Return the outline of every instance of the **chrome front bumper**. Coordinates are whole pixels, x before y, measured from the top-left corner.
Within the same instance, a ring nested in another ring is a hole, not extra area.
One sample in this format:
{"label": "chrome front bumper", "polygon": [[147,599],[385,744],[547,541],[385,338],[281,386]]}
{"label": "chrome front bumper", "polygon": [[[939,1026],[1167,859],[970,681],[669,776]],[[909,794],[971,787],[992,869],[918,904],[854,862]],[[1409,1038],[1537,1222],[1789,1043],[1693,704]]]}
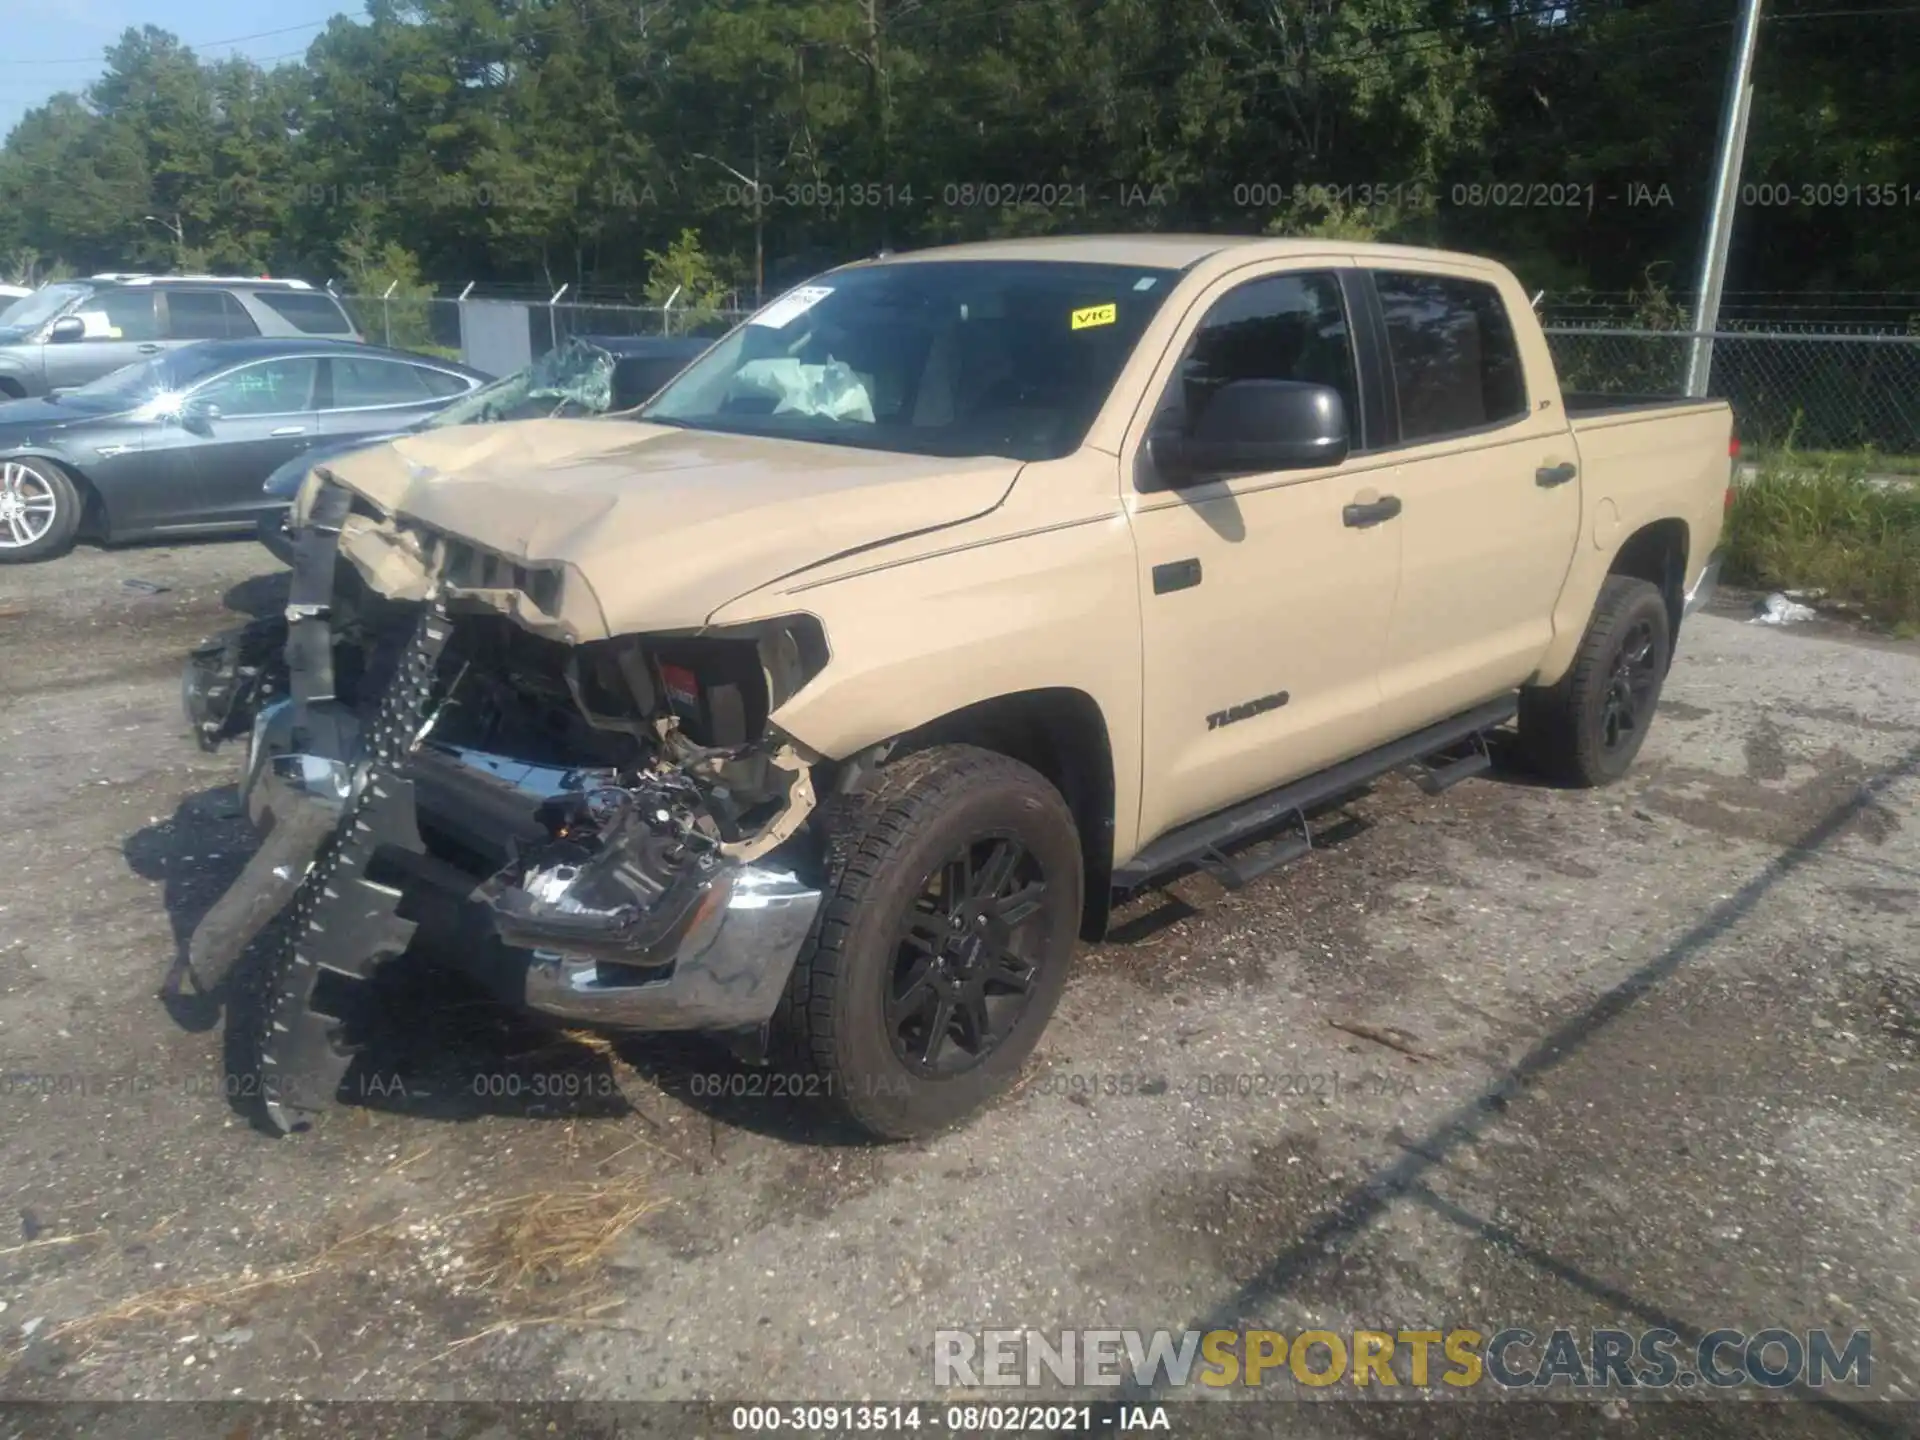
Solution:
{"label": "chrome front bumper", "polygon": [[[724,861],[703,876],[695,894],[649,931],[643,919],[639,941],[611,962],[605,935],[582,921],[577,947],[553,938],[552,915],[532,915],[524,894],[479,882],[455,898],[470,906],[488,954],[463,953],[497,990],[504,973],[527,1008],[573,1023],[629,1030],[723,1030],[757,1026],[772,1017],[821,902],[821,891],[787,870]],[[227,921],[207,926],[196,975],[220,968],[216,950],[237,955],[248,937],[293,897],[319,844],[339,821],[365,770],[350,760],[292,749],[292,701],[263,709],[255,723],[241,792],[246,812],[265,837],[257,857],[222,902]],[[484,813],[504,844],[516,819],[524,836],[538,805],[559,790],[567,771],[428,741],[416,750],[411,771],[428,822],[438,818],[440,800],[457,805],[464,832]],[[328,747],[352,755],[356,733],[343,716]],[[507,943],[539,927],[544,918],[549,949]],[[256,922],[234,943],[241,916]]]}
{"label": "chrome front bumper", "polygon": [[531,1009],[575,1022],[633,1030],[718,1030],[757,1026],[772,1017],[821,901],[821,892],[790,873],[743,865],[718,869],[690,924],[631,965],[563,955],[550,950],[532,951],[525,984],[525,1002]]}
{"label": "chrome front bumper", "polygon": [[1683,610],[1683,615],[1690,615],[1707,603],[1715,592],[1723,561],[1723,552],[1715,551],[1709,558],[1700,575],[1686,592]]}

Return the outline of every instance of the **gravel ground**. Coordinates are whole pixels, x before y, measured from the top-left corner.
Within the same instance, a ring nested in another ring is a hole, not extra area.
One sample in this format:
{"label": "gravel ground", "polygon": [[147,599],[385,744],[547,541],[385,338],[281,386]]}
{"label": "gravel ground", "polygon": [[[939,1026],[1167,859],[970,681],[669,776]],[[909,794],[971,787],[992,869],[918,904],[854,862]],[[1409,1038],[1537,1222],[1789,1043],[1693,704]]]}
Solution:
{"label": "gravel ground", "polygon": [[[196,752],[178,715],[177,670],[193,639],[275,601],[275,565],[253,544],[78,552],[55,565],[0,571],[0,1170],[0,1396],[17,1399],[784,1399],[931,1396],[935,1329],[1261,1325],[1281,1329],[1605,1326],[1873,1331],[1873,1397],[1775,1407],[1769,1421],[1809,1434],[1909,1433],[1900,1401],[1920,1391],[1920,1120],[1911,1099],[1920,1064],[1920,649],[1821,625],[1777,631],[1712,614],[1693,620],[1636,773],[1604,793],[1555,792],[1503,771],[1431,799],[1394,779],[1331,818],[1335,844],[1235,894],[1195,877],[1130,906],[1109,942],[1089,948],[1022,1090],[964,1129],[925,1144],[875,1148],[818,1127],[801,1107],[723,1092],[749,1077],[698,1040],[597,1042],[528,1027],[420,963],[389,979],[364,1092],[311,1135],[277,1144],[250,1129],[227,1099],[217,1015],[156,997],[190,927],[244,862],[250,835],[233,802],[234,755]],[[1430,1434],[1437,1405],[1300,1405],[1265,1410],[1259,1434]],[[512,1270],[542,1238],[511,1201],[532,1193],[620,1235],[547,1279]],[[1550,1427],[1633,1433],[1651,1407],[1637,1398]],[[1688,1434],[1749,1434],[1750,1407],[1686,1407]],[[1504,1433],[1513,1405],[1473,1405],[1474,1434]]]}

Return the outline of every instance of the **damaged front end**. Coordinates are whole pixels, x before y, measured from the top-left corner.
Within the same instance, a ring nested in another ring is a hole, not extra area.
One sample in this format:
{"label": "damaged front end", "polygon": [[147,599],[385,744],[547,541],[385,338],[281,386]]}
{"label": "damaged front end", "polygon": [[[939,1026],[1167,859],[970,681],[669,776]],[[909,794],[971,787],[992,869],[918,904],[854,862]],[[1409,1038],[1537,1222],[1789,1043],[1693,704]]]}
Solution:
{"label": "damaged front end", "polygon": [[263,845],[188,942],[188,968],[202,989],[218,988],[261,928],[285,910],[289,923],[257,955],[229,1021],[249,1025],[268,1117],[285,1131],[331,1102],[351,1063],[353,992],[424,927],[493,990],[565,1022],[619,1029],[754,1032],[771,1018],[822,901],[812,827],[815,758],[782,735],[767,716],[824,662],[824,639],[805,617],[743,633],[624,637],[576,645],[540,633],[499,597],[428,572],[379,594],[343,555],[341,534],[385,523],[342,486],[324,478],[306,499],[285,619],[196,650],[185,679],[187,713],[204,745],[250,732],[242,793]]}

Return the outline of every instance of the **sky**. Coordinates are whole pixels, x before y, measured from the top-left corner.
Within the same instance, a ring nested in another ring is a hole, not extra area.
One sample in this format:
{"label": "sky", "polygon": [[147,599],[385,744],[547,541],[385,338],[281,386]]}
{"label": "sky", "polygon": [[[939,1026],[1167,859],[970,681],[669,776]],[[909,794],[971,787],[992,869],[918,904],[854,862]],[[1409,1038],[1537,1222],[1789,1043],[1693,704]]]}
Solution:
{"label": "sky", "polygon": [[101,73],[103,52],[127,29],[151,24],[176,34],[207,60],[239,54],[259,60],[297,58],[335,12],[360,13],[359,3],[328,5],[324,0],[105,0],[0,0],[0,136],[7,134],[26,112],[62,90],[79,90]]}

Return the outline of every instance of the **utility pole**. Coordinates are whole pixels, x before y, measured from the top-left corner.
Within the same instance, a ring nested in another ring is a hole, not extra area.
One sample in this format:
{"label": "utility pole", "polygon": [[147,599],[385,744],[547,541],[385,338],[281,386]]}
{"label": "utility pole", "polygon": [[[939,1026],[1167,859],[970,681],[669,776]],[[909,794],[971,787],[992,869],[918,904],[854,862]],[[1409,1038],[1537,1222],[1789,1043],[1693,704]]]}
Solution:
{"label": "utility pole", "polygon": [[881,194],[880,217],[880,248],[884,250],[890,247],[890,191],[891,183],[890,94],[882,51],[883,26],[880,10],[881,0],[864,0],[863,6],[867,32],[868,50],[865,58],[869,71],[869,89],[878,141]]}
{"label": "utility pole", "polygon": [[1734,215],[1737,209],[1746,134],[1752,96],[1751,76],[1760,19],[1761,0],[1742,0],[1742,12],[1722,114],[1714,190],[1696,289],[1696,302],[1685,392],[1691,396],[1705,396],[1709,387],[1713,349],[1711,333],[1717,328]]}
{"label": "utility pole", "polygon": [[752,125],[754,200],[755,275],[755,309],[763,305],[764,278],[764,235],[763,212],[764,197],[761,185],[761,139],[757,121],[757,112],[750,110],[749,115]]}
{"label": "utility pole", "polygon": [[760,152],[759,135],[756,123],[753,144],[753,172],[750,177],[714,156],[700,152],[691,152],[694,158],[714,164],[750,189],[753,199],[756,289],[756,309],[761,302],[764,286],[764,193],[761,183]]}
{"label": "utility pole", "polygon": [[185,254],[184,227],[180,216],[176,211],[171,223],[160,217],[152,215],[143,216],[144,220],[155,224],[168,231],[174,238],[176,247],[175,260],[176,268],[184,268]]}

